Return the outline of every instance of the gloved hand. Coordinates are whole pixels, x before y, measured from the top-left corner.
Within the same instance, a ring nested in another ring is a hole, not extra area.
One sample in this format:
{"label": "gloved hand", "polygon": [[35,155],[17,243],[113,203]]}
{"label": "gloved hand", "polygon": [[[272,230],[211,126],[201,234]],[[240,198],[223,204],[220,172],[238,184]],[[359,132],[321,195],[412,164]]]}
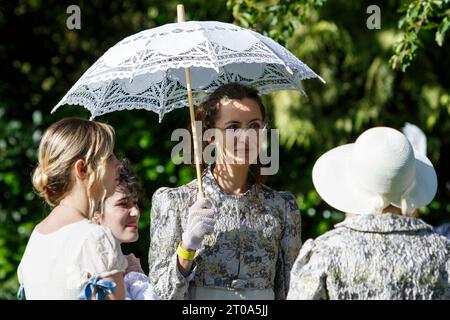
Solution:
{"label": "gloved hand", "polygon": [[215,221],[214,216],[214,211],[211,207],[210,203],[207,199],[203,198],[198,198],[196,202],[189,208],[188,219],[185,231],[182,235],[183,246],[189,249],[194,250],[199,249],[203,240],[206,235],[211,234],[214,230]]}

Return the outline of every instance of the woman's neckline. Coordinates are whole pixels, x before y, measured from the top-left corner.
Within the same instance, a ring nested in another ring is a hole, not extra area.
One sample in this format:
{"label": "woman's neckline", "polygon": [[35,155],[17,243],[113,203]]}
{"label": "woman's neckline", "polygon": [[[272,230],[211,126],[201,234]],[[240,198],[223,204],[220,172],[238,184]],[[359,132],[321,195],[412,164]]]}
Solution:
{"label": "woman's neckline", "polygon": [[213,173],[213,169],[210,165],[207,169],[206,177],[212,180],[212,184],[215,188],[217,190],[222,194],[225,196],[232,198],[242,198],[247,196],[252,193],[253,190],[255,185],[254,184],[250,185],[248,189],[244,192],[239,194],[231,194],[226,192],[220,185],[216,179]]}
{"label": "woman's neckline", "polygon": [[35,233],[40,236],[43,237],[51,236],[57,234],[66,229],[75,225],[79,224],[83,222],[90,222],[90,220],[85,218],[78,221],[67,224],[52,232],[48,233],[44,233],[40,232],[37,228],[37,225],[34,229],[34,233]]}

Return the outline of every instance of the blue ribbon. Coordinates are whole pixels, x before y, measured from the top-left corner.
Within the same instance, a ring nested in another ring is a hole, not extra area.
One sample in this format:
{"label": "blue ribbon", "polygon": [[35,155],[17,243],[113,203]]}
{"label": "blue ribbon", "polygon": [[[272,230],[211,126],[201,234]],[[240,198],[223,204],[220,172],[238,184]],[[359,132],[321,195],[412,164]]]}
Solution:
{"label": "blue ribbon", "polygon": [[17,293],[17,299],[20,300],[26,300],[25,291],[24,287],[21,284],[20,287]]}
{"label": "blue ribbon", "polygon": [[105,300],[106,295],[107,293],[111,294],[115,292],[116,285],[113,281],[101,279],[101,278],[97,276],[92,276],[89,280],[84,289],[80,294],[78,298],[81,300],[91,300],[95,287],[96,295],[96,300]]}

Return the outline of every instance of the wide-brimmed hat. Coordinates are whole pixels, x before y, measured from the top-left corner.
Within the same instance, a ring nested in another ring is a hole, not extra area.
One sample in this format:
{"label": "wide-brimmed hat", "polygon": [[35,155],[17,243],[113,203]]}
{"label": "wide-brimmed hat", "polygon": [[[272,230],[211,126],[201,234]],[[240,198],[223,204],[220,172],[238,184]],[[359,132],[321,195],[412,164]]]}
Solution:
{"label": "wide-brimmed hat", "polygon": [[402,209],[402,213],[411,212],[430,203],[436,194],[437,186],[437,177],[432,164],[426,156],[414,150],[407,138],[399,131],[386,127],[375,127],[364,132],[359,136],[355,143],[339,146],[323,154],[315,163],[312,174],[314,186],[321,197],[331,206],[341,211],[356,214],[365,214],[378,213],[391,204]]}

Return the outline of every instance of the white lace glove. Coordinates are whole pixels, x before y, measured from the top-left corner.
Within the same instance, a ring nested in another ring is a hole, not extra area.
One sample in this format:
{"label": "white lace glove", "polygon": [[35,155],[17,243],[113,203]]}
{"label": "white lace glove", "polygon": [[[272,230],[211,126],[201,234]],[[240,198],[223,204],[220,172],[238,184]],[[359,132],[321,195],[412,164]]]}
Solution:
{"label": "white lace glove", "polygon": [[196,250],[200,248],[203,240],[206,235],[211,234],[214,230],[215,221],[214,216],[214,211],[211,207],[210,203],[207,199],[203,198],[199,198],[189,209],[188,219],[185,231],[182,235],[182,239],[183,245],[187,248],[192,250]]}

